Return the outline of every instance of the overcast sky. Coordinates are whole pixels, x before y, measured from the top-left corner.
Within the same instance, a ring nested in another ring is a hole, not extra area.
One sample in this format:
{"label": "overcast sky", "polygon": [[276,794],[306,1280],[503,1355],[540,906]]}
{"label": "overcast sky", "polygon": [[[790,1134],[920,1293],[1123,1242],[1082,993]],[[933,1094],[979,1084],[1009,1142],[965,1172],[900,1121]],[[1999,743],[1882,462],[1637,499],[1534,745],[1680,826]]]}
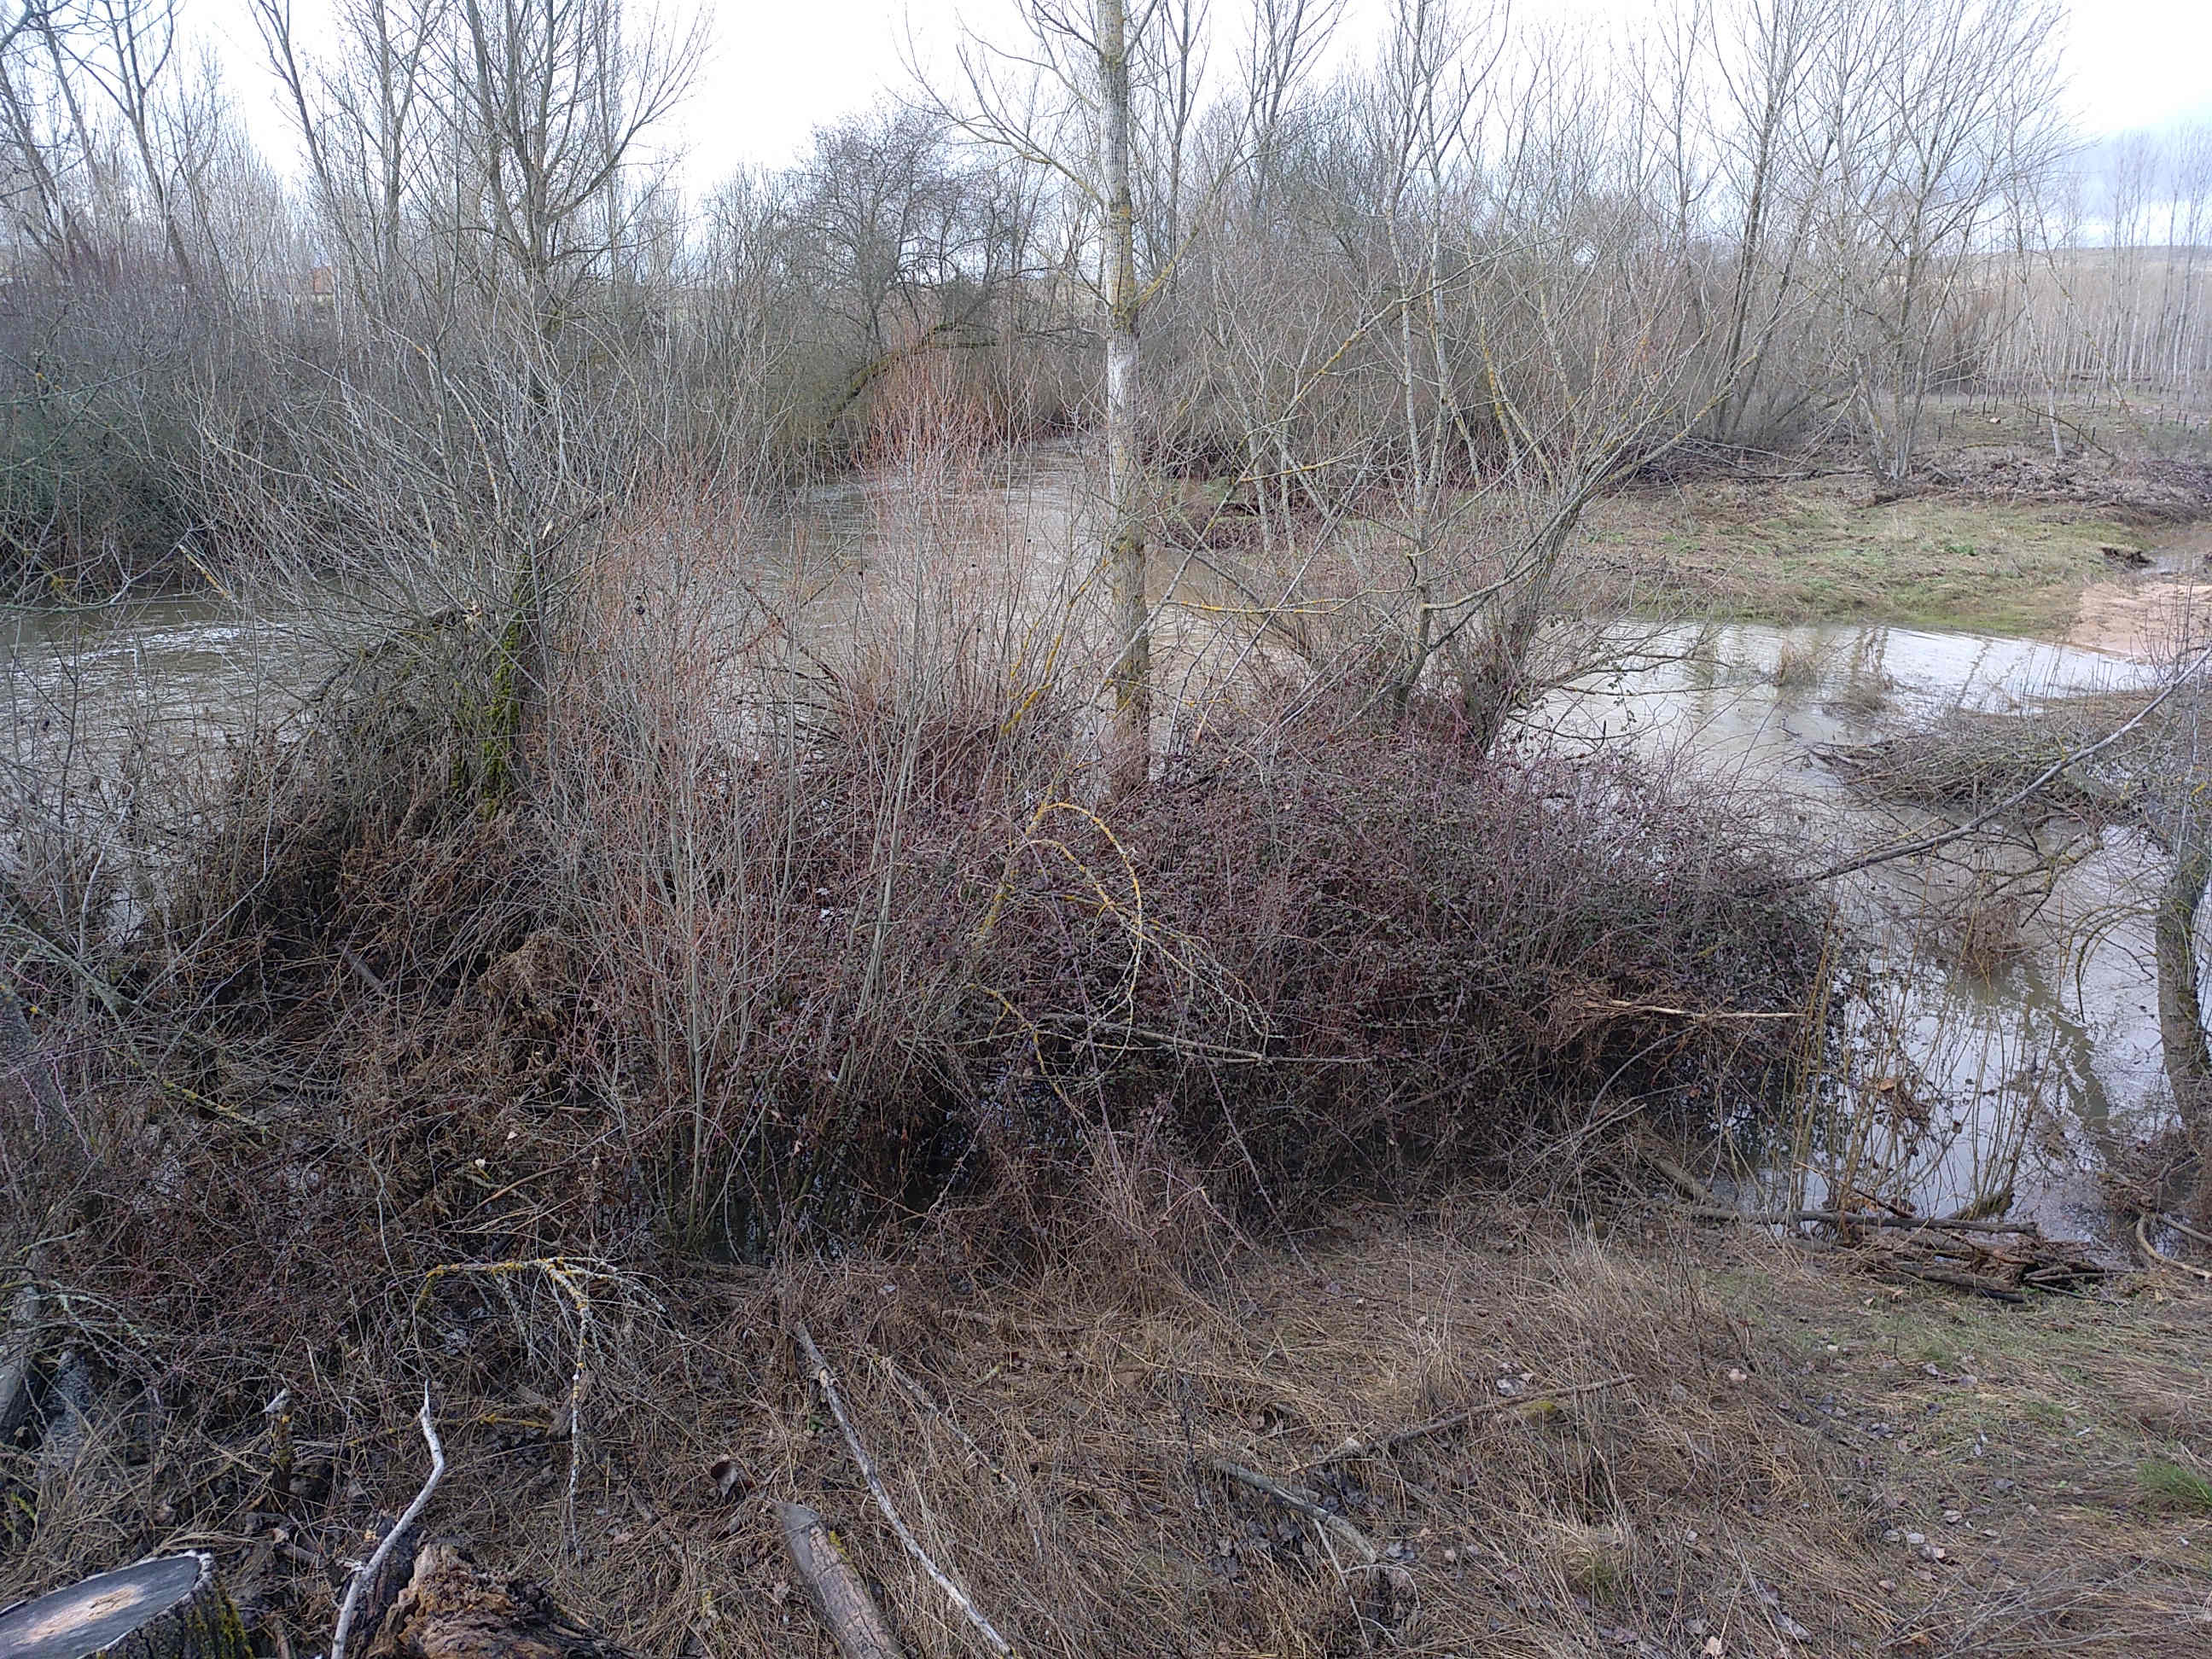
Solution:
{"label": "overcast sky", "polygon": [[[909,33],[925,58],[941,57],[964,19],[988,36],[1012,39],[1002,27],[1011,0],[663,0],[664,4],[696,4],[710,19],[713,52],[680,123],[694,186],[717,179],[741,164],[781,164],[799,153],[812,129],[910,84],[901,56]],[[2070,19],[2066,44],[2070,111],[2085,137],[2212,118],[2212,0],[2063,0]],[[249,121],[264,145],[289,157],[293,142],[273,100],[244,0],[181,0],[186,20],[217,40]],[[1655,0],[1518,0],[1516,14],[1623,22],[1647,14]],[[1353,0],[1341,44],[1358,53],[1382,10],[1382,0]],[[314,0],[296,0],[303,33],[320,8]],[[1214,16],[1224,24],[1237,13],[1238,0],[1214,0]]]}

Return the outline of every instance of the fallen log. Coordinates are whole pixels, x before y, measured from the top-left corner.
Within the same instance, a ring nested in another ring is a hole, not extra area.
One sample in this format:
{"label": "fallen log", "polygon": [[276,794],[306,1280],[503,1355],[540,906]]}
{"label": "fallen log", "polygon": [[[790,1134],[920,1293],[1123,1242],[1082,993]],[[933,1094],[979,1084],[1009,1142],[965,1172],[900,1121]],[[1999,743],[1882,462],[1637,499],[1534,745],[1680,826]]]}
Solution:
{"label": "fallen log", "polygon": [[422,1547],[408,1587],[399,1597],[367,1654],[370,1659],[635,1659],[634,1656],[569,1616],[535,1581],[507,1579],[483,1569],[453,1543],[432,1542]]}
{"label": "fallen log", "polygon": [[0,1659],[253,1659],[237,1612],[221,1584],[211,1555],[188,1553],[152,1559],[91,1577],[0,1612]]}
{"label": "fallen log", "polygon": [[16,1430],[29,1418],[32,1406],[32,1376],[39,1345],[41,1300],[35,1284],[27,1281],[18,1286],[10,1303],[7,1330],[0,1338],[0,1444],[9,1443]]}
{"label": "fallen log", "polygon": [[775,1507],[787,1550],[818,1618],[835,1640],[843,1659],[904,1659],[902,1650],[859,1573],[817,1512],[799,1504],[779,1503]]}

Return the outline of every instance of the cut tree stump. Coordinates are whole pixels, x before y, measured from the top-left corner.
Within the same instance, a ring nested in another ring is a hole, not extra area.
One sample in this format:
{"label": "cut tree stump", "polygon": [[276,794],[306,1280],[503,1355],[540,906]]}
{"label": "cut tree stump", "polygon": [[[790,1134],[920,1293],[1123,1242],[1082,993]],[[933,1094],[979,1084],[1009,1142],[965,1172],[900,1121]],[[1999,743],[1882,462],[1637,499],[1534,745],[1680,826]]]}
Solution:
{"label": "cut tree stump", "polygon": [[414,1572],[367,1652],[368,1659],[635,1659],[630,1654],[569,1617],[533,1580],[510,1580],[484,1570],[453,1543],[426,1543],[416,1558]]}
{"label": "cut tree stump", "polygon": [[189,1553],[152,1559],[97,1576],[0,1612],[0,1659],[252,1659],[238,1613],[220,1583],[211,1555]]}

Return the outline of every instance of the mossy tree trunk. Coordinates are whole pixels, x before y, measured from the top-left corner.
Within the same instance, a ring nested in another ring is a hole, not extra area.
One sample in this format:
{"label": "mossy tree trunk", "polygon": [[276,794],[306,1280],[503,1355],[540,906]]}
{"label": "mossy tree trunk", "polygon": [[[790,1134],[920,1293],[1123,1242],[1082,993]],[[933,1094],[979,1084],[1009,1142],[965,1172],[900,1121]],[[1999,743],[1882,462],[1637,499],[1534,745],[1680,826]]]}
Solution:
{"label": "mossy tree trunk", "polygon": [[507,805],[523,779],[526,727],[528,714],[540,688],[544,599],[538,549],[533,545],[525,555],[510,589],[505,622],[490,650],[484,696],[465,711],[454,764],[455,793],[471,795],[477,812],[489,818]]}
{"label": "mossy tree trunk", "polygon": [[2158,1012],[2166,1073],[2185,1130],[2202,1146],[2207,1139],[2208,1122],[2212,1122],[2212,1042],[2208,1042],[2202,1011],[2202,988],[2195,942],[2197,919],[2208,883],[2212,881],[2212,836],[2193,826],[2175,842],[2173,866],[2160,894],[2154,924],[2154,951],[2158,984]]}

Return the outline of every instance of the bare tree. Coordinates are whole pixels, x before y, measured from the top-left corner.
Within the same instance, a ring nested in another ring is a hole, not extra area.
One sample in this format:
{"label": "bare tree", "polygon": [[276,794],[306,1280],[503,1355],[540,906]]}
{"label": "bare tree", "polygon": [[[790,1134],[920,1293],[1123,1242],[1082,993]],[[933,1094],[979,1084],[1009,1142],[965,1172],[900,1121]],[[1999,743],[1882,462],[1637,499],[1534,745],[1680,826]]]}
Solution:
{"label": "bare tree", "polygon": [[344,270],[344,301],[388,316],[408,270],[404,252],[410,208],[419,209],[434,43],[447,23],[445,0],[349,0],[337,10],[336,58],[327,65],[306,59],[296,42],[290,0],[253,0],[254,13],[269,61],[301,136],[320,214]]}
{"label": "bare tree", "polygon": [[197,285],[199,275],[187,246],[174,198],[178,184],[158,134],[162,86],[177,47],[176,0],[93,0],[88,46],[77,53],[74,63],[102,89],[125,125],[142,169],[142,179],[163,230],[178,276],[188,286]]}
{"label": "bare tree", "polygon": [[[1105,339],[1103,408],[1107,513],[1102,557],[1112,592],[1116,656],[1109,677],[1118,726],[1113,771],[1122,787],[1141,781],[1149,768],[1152,718],[1152,609],[1147,588],[1140,433],[1139,336],[1144,311],[1172,269],[1173,248],[1147,279],[1140,279],[1136,195],[1140,133],[1148,125],[1179,152],[1200,94],[1200,67],[1195,61],[1204,13],[1188,8],[1164,11],[1164,0],[1141,0],[1134,15],[1125,0],[1023,0],[1018,10],[1029,40],[1019,50],[1002,50],[970,36],[960,50],[963,96],[934,100],[942,112],[974,141],[1051,168],[1072,191],[1096,237],[1098,296]],[[1169,201],[1178,225],[1182,214],[1179,160],[1164,167]],[[1148,106],[1164,91],[1164,115],[1149,122],[1140,118],[1139,86]],[[1148,39],[1156,46],[1148,61],[1139,57]],[[1039,100],[1040,81],[1057,95]]]}
{"label": "bare tree", "polygon": [[1720,149],[1740,216],[1733,228],[1734,271],[1717,364],[1726,385],[1714,415],[1713,429],[1723,441],[1739,441],[1754,418],[1771,431],[1789,419],[1790,404],[1762,409],[1772,348],[1799,293],[1813,211],[1834,159],[1833,135],[1808,119],[1807,89],[1819,52],[1832,49],[1836,31],[1849,26],[1847,14],[1830,0],[1745,0],[1731,17],[1732,47],[1716,57],[1729,114]]}
{"label": "bare tree", "polygon": [[1941,0],[1933,6],[1887,0],[1872,16],[1862,10],[1850,27],[1836,31],[1814,74],[1835,160],[1820,229],[1827,247],[1837,364],[1849,380],[1849,402],[1874,467],[1899,479],[1912,471],[1927,399],[1938,385],[1963,368],[1947,350],[1947,329],[1972,290],[1977,263],[2015,177],[2047,166],[2062,148],[2063,132],[2050,99],[2057,17],[2045,0]]}

